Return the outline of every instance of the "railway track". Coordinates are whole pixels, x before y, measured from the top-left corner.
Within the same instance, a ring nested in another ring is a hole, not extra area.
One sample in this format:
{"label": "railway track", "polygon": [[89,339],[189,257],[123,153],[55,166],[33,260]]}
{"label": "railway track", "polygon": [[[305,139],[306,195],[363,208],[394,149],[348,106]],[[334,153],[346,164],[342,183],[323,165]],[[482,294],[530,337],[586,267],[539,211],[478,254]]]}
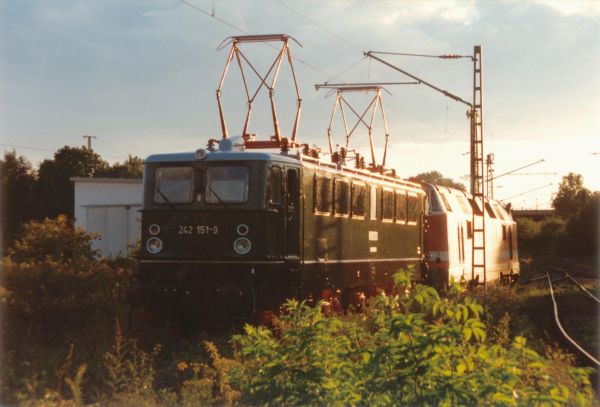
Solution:
{"label": "railway track", "polygon": [[[581,291],[587,295],[591,303],[600,304],[600,298],[585,287],[584,283],[592,281],[598,282],[598,277],[586,271],[544,266],[539,269],[545,275],[529,280],[529,282],[543,281],[547,282],[553,306],[554,319],[557,326],[563,337],[585,357],[597,366],[600,366],[600,361],[583,347],[568,334],[562,324],[559,315],[559,305],[556,299],[555,292],[558,283],[566,281],[577,286]],[[559,277],[552,278],[551,275],[556,276],[558,273]]]}

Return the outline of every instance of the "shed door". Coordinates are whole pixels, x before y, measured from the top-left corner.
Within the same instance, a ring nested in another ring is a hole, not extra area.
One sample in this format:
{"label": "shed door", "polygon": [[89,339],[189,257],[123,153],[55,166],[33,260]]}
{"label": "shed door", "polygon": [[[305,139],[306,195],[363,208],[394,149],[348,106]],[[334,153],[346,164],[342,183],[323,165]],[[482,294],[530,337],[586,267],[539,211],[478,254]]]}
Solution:
{"label": "shed door", "polygon": [[92,244],[92,249],[99,249],[104,256],[110,255],[127,254],[128,236],[128,215],[126,207],[87,207],[87,231],[90,233],[95,233],[99,235],[99,240],[94,240]]}

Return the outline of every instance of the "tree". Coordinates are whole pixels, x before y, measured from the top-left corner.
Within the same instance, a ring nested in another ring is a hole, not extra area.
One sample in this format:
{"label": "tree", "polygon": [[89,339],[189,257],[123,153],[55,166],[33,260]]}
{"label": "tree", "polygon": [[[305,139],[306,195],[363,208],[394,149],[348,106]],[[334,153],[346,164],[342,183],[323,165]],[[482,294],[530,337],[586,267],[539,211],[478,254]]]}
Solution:
{"label": "tree", "polygon": [[410,181],[418,182],[422,182],[429,183],[437,185],[445,186],[458,189],[466,193],[466,187],[462,183],[456,182],[449,178],[445,178],[440,172],[436,171],[431,171],[418,174],[409,178]]}
{"label": "tree", "polygon": [[42,209],[42,215],[48,217],[55,217],[61,214],[66,214],[70,217],[74,217],[74,185],[70,178],[73,177],[90,177],[107,170],[109,166],[98,154],[85,148],[64,146],[55,153],[52,160],[44,160],[40,165],[38,173],[38,190],[40,198],[44,205]]}
{"label": "tree", "polygon": [[570,255],[581,256],[590,256],[597,260],[599,253],[599,234],[600,192],[594,192],[588,198],[583,206],[577,213],[570,217],[567,223],[567,227],[568,243],[567,247]]}
{"label": "tree", "polygon": [[583,178],[580,174],[570,173],[563,177],[556,195],[552,203],[553,206],[559,216],[567,219],[577,214],[582,207],[584,206],[590,195],[590,191],[583,186]]}
{"label": "tree", "polygon": [[30,162],[22,156],[17,157],[16,152],[13,150],[4,153],[4,159],[0,160],[2,184],[4,230],[8,238],[4,243],[9,243],[15,236],[21,224],[36,217],[38,208],[34,188],[35,190],[36,175]]}
{"label": "tree", "polygon": [[127,159],[122,163],[116,163],[110,167],[109,167],[104,170],[101,170],[95,175],[99,177],[118,178],[141,178],[143,173],[143,159],[136,156],[129,155]]}

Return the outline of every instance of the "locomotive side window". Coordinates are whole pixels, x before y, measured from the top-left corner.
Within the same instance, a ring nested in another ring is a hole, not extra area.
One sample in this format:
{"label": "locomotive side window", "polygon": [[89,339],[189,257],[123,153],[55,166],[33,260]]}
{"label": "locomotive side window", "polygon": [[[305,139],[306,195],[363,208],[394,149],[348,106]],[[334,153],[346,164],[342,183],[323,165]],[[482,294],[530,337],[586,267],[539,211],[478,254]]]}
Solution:
{"label": "locomotive side window", "polygon": [[163,167],[157,169],[155,173],[155,180],[154,203],[161,204],[191,203],[193,199],[194,187],[193,177],[194,179],[194,169],[191,167]]}
{"label": "locomotive side window", "polygon": [[444,193],[440,193],[440,195],[444,204],[445,207],[448,212],[452,212],[452,209],[449,203],[447,198]]}
{"label": "locomotive side window", "polygon": [[382,219],[385,221],[392,222],[394,218],[394,191],[387,189],[383,189],[382,194]]}
{"label": "locomotive side window", "polygon": [[288,205],[294,206],[298,206],[299,191],[298,174],[296,170],[292,169],[288,169],[287,174],[287,191]]}
{"label": "locomotive side window", "polygon": [[430,195],[431,209],[432,212],[441,212],[442,210],[440,199],[435,191],[430,191],[429,194]]}
{"label": "locomotive side window", "polygon": [[396,191],[396,221],[399,223],[405,223],[407,218],[407,206],[406,191]]}
{"label": "locomotive side window", "polygon": [[335,182],[335,215],[348,215],[349,211],[350,197],[350,191],[349,184],[346,180],[336,179]]}
{"label": "locomotive side window", "polygon": [[488,215],[492,218],[496,218],[496,216],[491,206],[487,201],[485,204],[485,208]]}
{"label": "locomotive side window", "polygon": [[468,198],[468,200],[473,210],[476,215],[482,215],[482,211],[480,207],[478,202],[474,199],[472,198]]}
{"label": "locomotive side window", "polygon": [[356,218],[364,219],[366,211],[366,186],[362,183],[353,182],[351,192],[352,212],[352,216]]}
{"label": "locomotive side window", "polygon": [[234,203],[243,203],[248,200],[249,186],[249,168],[242,166],[216,166],[214,167],[209,167],[206,172],[206,178],[205,197],[207,203],[211,204]]}
{"label": "locomotive side window", "polygon": [[375,186],[371,186],[370,191],[370,219],[372,220],[376,220],[377,218],[377,189]]}
{"label": "locomotive side window", "polygon": [[314,192],[315,206],[315,212],[322,214],[329,214],[331,211],[331,203],[332,199],[331,195],[332,189],[331,183],[332,185],[331,179],[324,176],[315,176],[315,188]]}
{"label": "locomotive side window", "polygon": [[465,197],[463,196],[457,196],[457,201],[462,209],[463,213],[466,215],[471,215],[471,210],[467,201]]}
{"label": "locomotive side window", "polygon": [[408,222],[413,222],[413,223],[417,222],[419,215],[419,209],[418,207],[419,201],[417,196],[409,195],[407,199],[407,204]]}
{"label": "locomotive side window", "polygon": [[280,167],[275,166],[271,168],[269,191],[269,195],[270,203],[277,205],[280,205],[282,202],[282,171]]}
{"label": "locomotive side window", "polygon": [[495,211],[499,216],[502,219],[506,221],[510,220],[509,216],[506,213],[502,208],[501,206],[496,203],[495,202],[493,206],[495,210]]}

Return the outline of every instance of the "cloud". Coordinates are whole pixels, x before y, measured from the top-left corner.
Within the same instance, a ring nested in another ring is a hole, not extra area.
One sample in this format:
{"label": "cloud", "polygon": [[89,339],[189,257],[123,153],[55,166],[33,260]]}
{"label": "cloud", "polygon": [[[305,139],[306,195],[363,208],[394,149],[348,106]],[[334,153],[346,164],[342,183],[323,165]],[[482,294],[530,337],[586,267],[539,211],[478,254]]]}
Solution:
{"label": "cloud", "polygon": [[536,0],[536,3],[542,5],[546,6],[566,16],[600,16],[600,3],[596,0]]}

